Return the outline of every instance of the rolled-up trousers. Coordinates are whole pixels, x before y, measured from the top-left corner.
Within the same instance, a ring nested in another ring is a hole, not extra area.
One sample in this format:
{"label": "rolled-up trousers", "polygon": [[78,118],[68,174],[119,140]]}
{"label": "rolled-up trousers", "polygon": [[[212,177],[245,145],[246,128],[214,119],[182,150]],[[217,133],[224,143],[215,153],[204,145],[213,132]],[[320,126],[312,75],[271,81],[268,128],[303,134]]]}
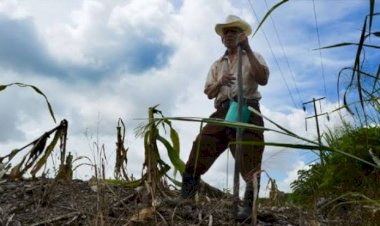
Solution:
{"label": "rolled-up trousers", "polygon": [[[218,157],[229,147],[233,156],[235,156],[236,148],[236,144],[229,145],[230,142],[236,141],[236,129],[229,127],[208,123],[202,128],[201,132],[193,143],[190,155],[186,165],[185,172],[195,175],[200,176],[207,172]],[[250,144],[242,144],[239,166],[240,166],[240,172],[244,180],[247,182],[251,181],[254,173],[261,170],[261,162],[264,149],[264,145]],[[242,141],[253,141],[264,142],[264,136],[262,131],[255,129],[244,129]],[[209,118],[217,118],[224,119],[227,113],[228,109],[227,107],[219,107]],[[264,126],[262,117],[252,113],[248,122],[259,126]],[[259,103],[254,103],[249,105],[259,111],[260,111]]]}

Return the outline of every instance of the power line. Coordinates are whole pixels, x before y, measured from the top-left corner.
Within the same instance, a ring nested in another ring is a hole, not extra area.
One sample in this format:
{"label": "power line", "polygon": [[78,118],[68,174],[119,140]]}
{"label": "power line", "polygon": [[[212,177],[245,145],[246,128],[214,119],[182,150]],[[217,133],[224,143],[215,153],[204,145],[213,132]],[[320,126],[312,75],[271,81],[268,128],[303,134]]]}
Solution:
{"label": "power line", "polygon": [[320,41],[320,38],[318,24],[317,16],[315,6],[315,2],[316,1],[312,0],[313,6],[314,15],[316,31],[317,35],[319,51],[320,60],[321,64],[321,68],[322,72],[323,81],[325,96],[327,96],[326,86],[325,75],[323,62],[322,57],[322,53]]}
{"label": "power line", "polygon": [[[277,66],[279,70],[281,76],[285,84],[295,108],[297,108],[297,106],[292,94],[286,80],[276,57],[271,46],[267,37],[266,34],[262,28],[261,32],[262,32],[270,50],[272,55],[275,60]],[[251,0],[248,0],[249,3],[252,11],[257,20],[259,20],[259,19],[252,5]]]}
{"label": "power line", "polygon": [[[278,32],[277,28],[274,22],[274,20],[271,15],[269,15],[270,19],[275,31],[276,36],[282,49],[283,54],[290,72],[292,78],[295,86],[296,91],[298,95],[298,97],[301,103],[302,103],[303,97],[302,99],[297,85],[297,83],[294,74],[293,70],[292,70],[287,56],[283,45],[279,35]],[[269,7],[267,1],[268,0],[265,0],[265,6],[266,4],[267,11],[269,11]]]}

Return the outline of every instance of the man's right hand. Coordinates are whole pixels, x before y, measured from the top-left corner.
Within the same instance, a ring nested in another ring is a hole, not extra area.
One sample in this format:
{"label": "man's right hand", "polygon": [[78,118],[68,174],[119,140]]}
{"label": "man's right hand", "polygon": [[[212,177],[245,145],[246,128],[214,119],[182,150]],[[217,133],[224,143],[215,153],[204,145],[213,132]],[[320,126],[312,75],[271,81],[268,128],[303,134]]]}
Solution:
{"label": "man's right hand", "polygon": [[217,83],[212,83],[214,84],[209,85],[205,88],[204,93],[209,97],[207,98],[211,99],[215,98],[218,94],[222,86],[226,86],[230,87],[234,82],[236,79],[233,74],[230,74],[226,73],[221,77]]}
{"label": "man's right hand", "polygon": [[230,87],[234,82],[235,79],[236,81],[236,76],[235,78],[233,74],[229,74],[228,73],[224,74],[221,78],[220,81],[219,81],[222,86],[226,86]]}

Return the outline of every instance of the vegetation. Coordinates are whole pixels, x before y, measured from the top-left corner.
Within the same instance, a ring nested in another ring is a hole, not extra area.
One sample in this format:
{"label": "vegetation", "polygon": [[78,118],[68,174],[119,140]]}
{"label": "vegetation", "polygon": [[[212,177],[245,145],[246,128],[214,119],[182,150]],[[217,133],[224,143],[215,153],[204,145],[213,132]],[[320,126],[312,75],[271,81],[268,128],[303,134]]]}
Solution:
{"label": "vegetation", "polygon": [[[9,176],[11,180],[21,179],[26,172],[30,169],[30,173],[34,179],[36,175],[46,163],[47,160],[53,151],[59,140],[61,143],[60,147],[61,157],[60,175],[66,178],[68,175],[71,180],[72,172],[65,172],[66,166],[64,161],[66,157],[66,148],[67,128],[68,124],[66,120],[63,120],[59,125],[51,130],[46,132],[41,136],[35,140],[21,148],[12,150],[9,154],[4,156],[0,157],[0,164],[9,164],[14,157],[23,150],[30,146],[31,146],[30,150],[24,155],[21,161],[12,168]],[[49,136],[54,133],[54,137],[50,143],[50,144],[46,146]],[[72,156],[71,158],[69,154],[68,159],[70,166],[72,162]],[[3,161],[7,159],[6,163]]]}
{"label": "vegetation", "polygon": [[[333,195],[339,195],[346,192],[362,192],[369,195],[375,199],[379,194],[376,187],[380,185],[380,169],[372,166],[335,152],[329,152],[325,157],[325,165],[317,164],[312,165],[310,169],[299,171],[299,177],[297,181],[293,182],[292,187],[294,190],[294,197],[297,202],[303,204],[309,204],[316,200],[310,200],[311,202],[305,202],[304,198],[311,197],[327,197]],[[375,162],[368,150],[374,150],[375,155],[380,155],[380,142],[378,138],[380,135],[380,128],[376,127],[370,128],[360,128],[354,129],[350,127],[347,127],[334,133],[330,132],[326,139],[330,146],[341,150],[366,160],[375,164]],[[363,145],[363,141],[367,143]]]}
{"label": "vegetation", "polygon": [[[374,0],[370,2],[370,13],[365,17],[360,38],[357,43],[341,43],[323,48],[332,48],[348,46],[358,46],[353,66],[343,68],[338,74],[338,93],[340,93],[340,82],[345,81],[347,85],[343,90],[343,107],[351,113],[355,120],[354,125],[343,121],[343,127],[330,130],[324,136],[327,146],[333,150],[343,151],[346,155],[335,152],[327,152],[324,156],[324,166],[318,163],[311,165],[309,169],[299,171],[297,180],[292,183],[293,193],[290,197],[290,201],[299,205],[310,207],[315,210],[315,213],[323,211],[332,217],[343,209],[347,213],[346,225],[372,225],[376,222],[380,222],[380,192],[378,188],[380,184],[380,109],[379,105],[380,91],[380,63],[376,61],[368,61],[364,54],[365,50],[371,53],[378,52],[379,46],[370,44],[371,38],[378,41],[380,31],[373,31],[372,27],[380,13],[374,11]],[[343,76],[346,71],[350,71],[347,83]],[[359,158],[365,161],[358,161],[354,158]]]}
{"label": "vegetation", "polygon": [[[313,164],[308,170],[300,170],[298,173],[298,179],[291,184],[293,191],[289,199],[292,203],[310,208],[316,211],[325,211],[332,215],[338,206],[344,207],[346,212],[357,212],[359,208],[361,213],[352,216],[361,216],[356,219],[349,218],[362,223],[367,222],[370,226],[372,222],[380,220],[380,214],[378,210],[380,203],[380,192],[378,188],[380,185],[380,169],[336,152],[329,152],[325,157],[324,166],[319,163]],[[369,151],[370,150],[375,157],[380,155],[380,127],[362,128],[353,128],[347,125],[346,127],[326,135],[326,139],[329,146],[351,154],[375,164],[375,160]]]}

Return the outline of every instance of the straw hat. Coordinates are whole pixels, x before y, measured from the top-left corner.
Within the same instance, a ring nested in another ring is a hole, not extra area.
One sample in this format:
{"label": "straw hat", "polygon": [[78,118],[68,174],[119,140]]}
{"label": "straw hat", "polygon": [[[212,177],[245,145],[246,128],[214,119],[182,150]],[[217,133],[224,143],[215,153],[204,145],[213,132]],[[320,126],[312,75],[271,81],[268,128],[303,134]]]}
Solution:
{"label": "straw hat", "polygon": [[237,27],[241,29],[242,29],[246,36],[248,36],[250,35],[252,31],[251,27],[247,22],[243,20],[239,17],[234,15],[230,15],[226,18],[225,23],[222,23],[216,24],[215,29],[216,33],[221,36],[223,36],[223,30],[224,28]]}

